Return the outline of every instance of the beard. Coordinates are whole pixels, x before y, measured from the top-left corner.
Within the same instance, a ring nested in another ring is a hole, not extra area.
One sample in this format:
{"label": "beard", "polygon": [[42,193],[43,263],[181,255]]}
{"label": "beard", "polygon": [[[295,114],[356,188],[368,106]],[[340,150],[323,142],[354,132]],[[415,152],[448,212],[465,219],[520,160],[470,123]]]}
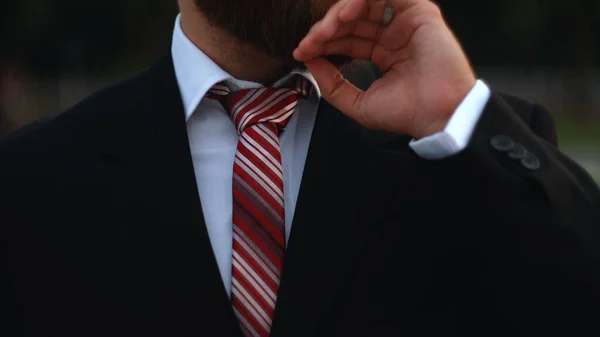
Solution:
{"label": "beard", "polygon": [[[260,52],[279,61],[287,69],[305,67],[293,59],[292,53],[314,24],[325,16],[328,10],[337,0],[194,0],[197,7],[207,19],[209,24],[223,31],[244,44],[248,44]],[[337,55],[326,56],[331,62],[340,67],[352,61],[349,57]]]}

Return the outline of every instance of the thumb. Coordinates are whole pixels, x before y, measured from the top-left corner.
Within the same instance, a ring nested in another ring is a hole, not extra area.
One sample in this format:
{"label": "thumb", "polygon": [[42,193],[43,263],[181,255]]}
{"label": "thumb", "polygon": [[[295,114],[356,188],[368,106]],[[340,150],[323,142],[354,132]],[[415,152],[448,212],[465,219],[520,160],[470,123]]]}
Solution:
{"label": "thumb", "polygon": [[365,123],[360,112],[360,107],[365,93],[345,79],[337,67],[323,57],[318,57],[305,62],[307,68],[315,79],[321,92],[323,98],[336,108],[351,118],[360,123]]}

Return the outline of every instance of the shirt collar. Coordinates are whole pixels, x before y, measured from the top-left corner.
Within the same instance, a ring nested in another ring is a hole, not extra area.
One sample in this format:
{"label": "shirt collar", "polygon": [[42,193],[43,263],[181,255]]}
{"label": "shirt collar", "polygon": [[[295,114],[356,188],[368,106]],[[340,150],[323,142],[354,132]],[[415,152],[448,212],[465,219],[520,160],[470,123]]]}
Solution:
{"label": "shirt collar", "polygon": [[[172,55],[176,77],[179,87],[185,111],[186,121],[189,119],[211,87],[220,82],[224,81],[234,89],[260,88],[264,86],[258,83],[240,80],[234,78],[220,67],[198,48],[189,39],[185,34],[181,26],[181,15],[177,15],[175,24],[172,42]],[[292,76],[297,75],[303,76],[311,82],[315,89],[315,93],[320,99],[321,93],[317,84],[313,76],[306,70],[302,70],[298,69],[293,71],[285,77],[276,82],[276,86],[281,84],[287,80]]]}

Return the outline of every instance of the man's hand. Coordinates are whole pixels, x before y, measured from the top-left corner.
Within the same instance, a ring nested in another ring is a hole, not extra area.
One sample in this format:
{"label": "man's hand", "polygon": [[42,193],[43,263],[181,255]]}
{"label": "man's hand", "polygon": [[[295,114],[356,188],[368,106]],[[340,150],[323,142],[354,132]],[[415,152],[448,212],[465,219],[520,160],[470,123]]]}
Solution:
{"label": "man's hand", "polygon": [[[338,109],[366,127],[410,135],[418,139],[426,137],[443,130],[454,112],[476,83],[476,77],[460,45],[446,24],[438,7],[429,0],[339,0],[328,12],[325,17],[314,26],[294,52],[294,57],[299,61],[304,62],[317,81],[325,99]],[[384,73],[383,77],[375,82],[365,93],[342,78],[338,69],[325,59],[323,55],[344,55],[370,61]],[[383,25],[384,10],[386,6],[393,8],[395,14],[388,26]]]}

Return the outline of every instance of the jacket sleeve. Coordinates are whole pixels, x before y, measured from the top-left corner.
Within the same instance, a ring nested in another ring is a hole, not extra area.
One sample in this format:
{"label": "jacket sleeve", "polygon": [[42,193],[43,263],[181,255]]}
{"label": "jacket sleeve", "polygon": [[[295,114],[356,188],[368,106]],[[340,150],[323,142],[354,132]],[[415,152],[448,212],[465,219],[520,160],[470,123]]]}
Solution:
{"label": "jacket sleeve", "polygon": [[16,175],[8,174],[7,169],[8,165],[2,165],[3,163],[10,162],[4,155],[2,147],[0,147],[0,314],[0,336],[23,336],[23,314],[17,300],[15,275],[13,272],[15,265],[14,258],[11,254],[10,246],[12,242],[12,229],[18,227],[14,212],[12,212],[10,204],[13,191],[14,180]]}
{"label": "jacket sleeve", "polygon": [[493,94],[476,128],[468,148],[459,155],[439,161],[456,185],[475,195],[464,217],[477,224],[475,241],[487,261],[483,261],[487,293],[482,295],[489,299],[491,314],[497,315],[506,325],[506,333],[537,335],[547,332],[555,335],[584,336],[600,335],[600,235],[600,190],[590,175],[581,167],[558,149],[555,127],[550,112],[538,105],[515,103],[503,96]]}
{"label": "jacket sleeve", "polygon": [[22,336],[22,320],[21,313],[16,303],[14,284],[11,273],[9,271],[9,265],[6,248],[2,241],[2,246],[0,246],[0,312],[2,312],[0,320],[0,336]]}
{"label": "jacket sleeve", "polygon": [[559,150],[555,127],[550,113],[544,107],[534,104],[510,104],[506,98],[497,94],[493,94],[478,124],[468,147],[464,152],[448,161],[474,164],[487,179],[493,176],[496,183],[505,181],[524,184],[532,188],[539,189],[555,212],[559,212],[565,221],[576,218],[585,219],[594,224],[590,229],[597,233],[600,226],[599,216],[600,204],[600,189],[591,176],[580,166]]}

